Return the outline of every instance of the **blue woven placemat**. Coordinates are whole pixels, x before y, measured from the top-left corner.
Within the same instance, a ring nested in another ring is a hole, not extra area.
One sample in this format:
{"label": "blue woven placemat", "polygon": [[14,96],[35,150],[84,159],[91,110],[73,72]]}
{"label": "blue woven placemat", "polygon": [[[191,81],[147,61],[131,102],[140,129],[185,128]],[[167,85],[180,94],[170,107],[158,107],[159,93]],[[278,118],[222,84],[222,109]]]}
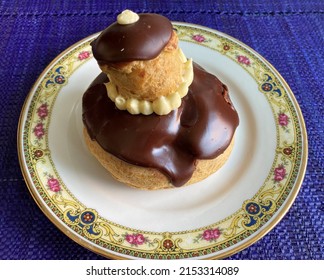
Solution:
{"label": "blue woven placemat", "polygon": [[324,107],[324,58],[324,1],[273,1],[266,4],[256,0],[252,1],[215,1],[214,5],[206,1],[154,1],[154,5],[147,1],[90,1],[86,4],[81,1],[15,1],[3,0],[0,4],[0,60],[1,64],[0,95],[0,187],[0,259],[102,259],[102,257],[80,246],[60,232],[45,216],[38,207],[29,193],[19,167],[16,144],[17,124],[23,103],[31,87],[39,75],[52,59],[71,45],[89,35],[101,30],[114,21],[117,14],[127,7],[137,12],[154,12],[162,14],[175,21],[181,21],[199,24],[224,32],[247,44],[267,59],[281,74],[290,86],[295,95],[303,113],[307,127],[309,143],[309,159],[306,175],[301,189],[289,212],[273,230],[255,244],[232,256],[228,259],[324,259],[323,234],[324,144],[324,127],[323,123]]}

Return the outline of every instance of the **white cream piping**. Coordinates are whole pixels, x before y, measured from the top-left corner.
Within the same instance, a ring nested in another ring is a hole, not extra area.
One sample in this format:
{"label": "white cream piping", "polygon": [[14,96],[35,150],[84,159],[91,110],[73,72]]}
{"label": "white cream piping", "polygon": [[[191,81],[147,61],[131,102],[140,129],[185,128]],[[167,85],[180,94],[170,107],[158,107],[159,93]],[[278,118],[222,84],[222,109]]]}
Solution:
{"label": "white cream piping", "polygon": [[193,72],[192,59],[187,59],[184,55],[180,48],[180,52],[181,60],[184,64],[184,70],[182,78],[183,81],[175,92],[170,94],[166,96],[162,96],[157,99],[153,101],[141,100],[134,98],[126,98],[119,94],[115,85],[111,82],[106,83],[105,85],[107,89],[108,96],[115,104],[118,109],[122,110],[126,110],[130,113],[135,115],[140,114],[149,115],[153,113],[153,112],[159,115],[164,115],[168,114],[173,110],[179,108],[181,104],[181,98],[187,95],[189,87],[193,80]]}

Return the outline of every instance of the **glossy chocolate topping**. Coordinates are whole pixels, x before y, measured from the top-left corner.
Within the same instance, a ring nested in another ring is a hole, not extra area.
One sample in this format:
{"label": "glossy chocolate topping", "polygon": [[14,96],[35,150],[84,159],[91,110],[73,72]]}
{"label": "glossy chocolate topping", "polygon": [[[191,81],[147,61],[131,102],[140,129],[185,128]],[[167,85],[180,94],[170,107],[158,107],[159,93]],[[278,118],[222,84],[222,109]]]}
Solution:
{"label": "glossy chocolate topping", "polygon": [[148,60],[157,57],[170,40],[173,31],[171,23],[166,17],[155,14],[139,14],[139,20],[133,24],[121,25],[116,22],[112,24],[101,33],[96,40],[91,43],[92,49],[94,56],[99,63],[105,63],[128,62],[135,60]]}
{"label": "glossy chocolate topping", "polygon": [[220,82],[216,77],[205,71],[194,63],[194,79],[187,95],[183,98],[181,107],[164,116],[153,114],[148,116],[142,115],[132,115],[125,111],[118,110],[113,103],[107,96],[106,87],[102,84],[108,81],[106,75],[102,73],[97,78],[90,86],[83,96],[83,121],[91,139],[96,141],[104,150],[129,163],[145,167],[152,167],[157,169],[168,177],[174,186],[180,186],[186,183],[192,176],[196,159],[212,159],[223,153],[230,143],[239,122],[238,116],[229,99],[227,87]]}

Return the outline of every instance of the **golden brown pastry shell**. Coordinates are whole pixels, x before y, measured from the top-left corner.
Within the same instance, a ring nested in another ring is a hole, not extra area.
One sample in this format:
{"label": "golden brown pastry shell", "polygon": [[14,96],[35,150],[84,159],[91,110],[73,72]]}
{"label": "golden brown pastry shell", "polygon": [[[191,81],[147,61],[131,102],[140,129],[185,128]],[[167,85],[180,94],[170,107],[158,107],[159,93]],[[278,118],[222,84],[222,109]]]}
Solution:
{"label": "golden brown pastry shell", "polygon": [[[85,127],[84,129],[84,136],[85,142],[90,151],[102,165],[107,170],[108,170],[115,179],[129,186],[140,189],[147,190],[153,190],[174,188],[169,179],[157,169],[138,166],[128,163],[103,150],[101,146],[96,141],[92,141]],[[206,160],[197,160],[196,164],[196,168],[191,178],[184,186],[190,185],[206,178],[214,173],[224,165],[228,158],[233,148],[234,142],[234,137],[225,152],[214,159]]]}

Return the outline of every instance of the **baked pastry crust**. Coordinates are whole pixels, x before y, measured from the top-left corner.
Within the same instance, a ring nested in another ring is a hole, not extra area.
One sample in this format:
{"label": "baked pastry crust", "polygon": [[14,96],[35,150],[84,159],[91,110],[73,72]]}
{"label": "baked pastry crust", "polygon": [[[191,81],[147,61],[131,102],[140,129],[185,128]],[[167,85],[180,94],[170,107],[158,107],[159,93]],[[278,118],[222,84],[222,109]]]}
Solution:
{"label": "baked pastry crust", "polygon": [[[174,188],[170,181],[166,176],[156,169],[133,165],[122,160],[107,152],[95,141],[92,141],[85,127],[83,131],[86,145],[90,151],[107,171],[117,180],[129,186],[144,190],[154,190]],[[183,187],[200,181],[208,177],[222,167],[227,160],[233,148],[234,142],[234,136],[230,144],[224,153],[213,159],[207,160],[197,160],[195,170],[191,178]]]}

